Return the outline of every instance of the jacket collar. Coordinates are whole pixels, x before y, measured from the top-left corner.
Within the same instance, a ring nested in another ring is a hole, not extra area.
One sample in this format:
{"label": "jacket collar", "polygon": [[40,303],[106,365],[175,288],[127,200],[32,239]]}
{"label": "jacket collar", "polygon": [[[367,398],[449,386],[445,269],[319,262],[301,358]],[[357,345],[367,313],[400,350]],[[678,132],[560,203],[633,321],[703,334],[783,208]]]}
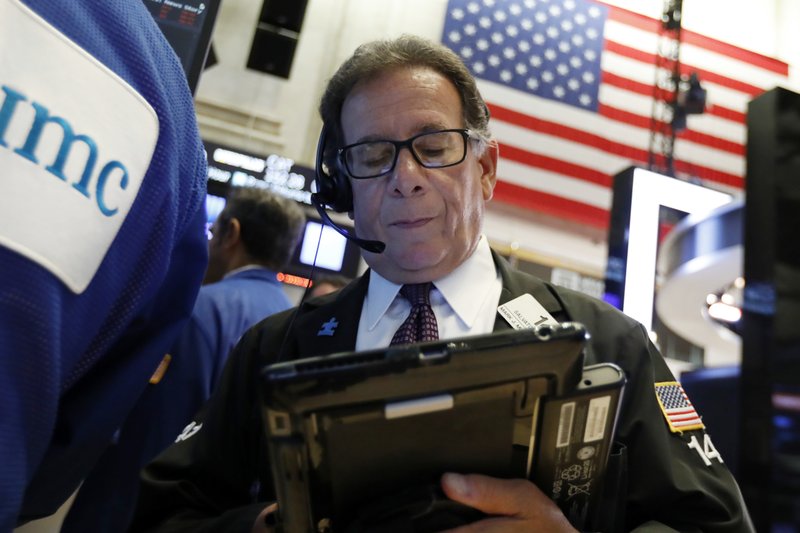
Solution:
{"label": "jacket collar", "polygon": [[[502,281],[502,288],[498,306],[502,305],[526,293],[530,294],[555,318],[561,322],[564,318],[564,308],[545,282],[533,276],[527,275],[513,270],[507,261],[492,249],[492,254],[497,268],[501,275]],[[500,331],[512,328],[498,312],[495,319],[494,331]]]}
{"label": "jacket collar", "polygon": [[369,283],[369,269],[365,274],[338,292],[323,296],[303,303],[294,328],[297,336],[298,353],[305,357],[354,350],[363,303]]}
{"label": "jacket collar", "polygon": [[[363,303],[368,289],[370,270],[339,292],[304,302],[293,329],[297,338],[298,353],[304,357],[350,351],[354,350]],[[563,307],[546,283],[532,276],[514,271],[505,259],[492,250],[493,259],[502,279],[502,288],[499,306],[525,293],[529,293],[553,316],[560,321],[568,319]],[[494,331],[506,331],[511,327],[498,313],[495,320]]]}

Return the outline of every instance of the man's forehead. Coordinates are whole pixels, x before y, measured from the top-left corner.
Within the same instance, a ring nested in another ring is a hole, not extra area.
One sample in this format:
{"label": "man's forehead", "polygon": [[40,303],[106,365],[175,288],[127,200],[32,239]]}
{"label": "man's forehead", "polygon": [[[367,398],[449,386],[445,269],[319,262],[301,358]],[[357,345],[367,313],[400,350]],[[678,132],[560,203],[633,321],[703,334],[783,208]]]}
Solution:
{"label": "man's forehead", "polygon": [[342,129],[347,143],[394,137],[401,135],[410,136],[418,133],[458,127],[463,127],[461,98],[453,82],[437,71],[426,67],[413,67],[388,71],[355,85],[343,102],[341,117]]}

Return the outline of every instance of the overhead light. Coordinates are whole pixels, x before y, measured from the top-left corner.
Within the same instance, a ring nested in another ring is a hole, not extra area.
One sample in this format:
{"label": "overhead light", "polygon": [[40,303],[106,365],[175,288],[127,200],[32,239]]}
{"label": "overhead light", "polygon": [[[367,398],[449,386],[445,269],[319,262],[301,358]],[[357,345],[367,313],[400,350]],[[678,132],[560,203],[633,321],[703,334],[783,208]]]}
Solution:
{"label": "overhead light", "polygon": [[727,323],[737,323],[741,318],[742,313],[740,308],[734,306],[723,302],[717,302],[712,304],[708,308],[708,315],[715,319]]}

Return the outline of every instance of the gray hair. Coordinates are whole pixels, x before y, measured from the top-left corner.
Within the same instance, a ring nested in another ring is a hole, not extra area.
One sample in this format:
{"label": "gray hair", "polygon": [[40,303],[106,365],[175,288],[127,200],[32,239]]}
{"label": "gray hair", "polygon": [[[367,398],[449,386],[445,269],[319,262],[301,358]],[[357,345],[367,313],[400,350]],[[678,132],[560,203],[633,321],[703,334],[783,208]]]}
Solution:
{"label": "gray hair", "polygon": [[442,75],[453,83],[461,98],[464,125],[478,136],[481,142],[479,152],[483,150],[492,137],[488,127],[489,117],[488,109],[477,87],[475,79],[461,60],[453,51],[439,43],[413,35],[404,35],[395,39],[373,41],[360,45],[351,56],[338,69],[329,81],[320,102],[319,113],[335,144],[340,144],[344,141],[341,126],[341,111],[345,100],[356,85],[363,81],[373,79],[389,71],[405,67],[427,67]]}

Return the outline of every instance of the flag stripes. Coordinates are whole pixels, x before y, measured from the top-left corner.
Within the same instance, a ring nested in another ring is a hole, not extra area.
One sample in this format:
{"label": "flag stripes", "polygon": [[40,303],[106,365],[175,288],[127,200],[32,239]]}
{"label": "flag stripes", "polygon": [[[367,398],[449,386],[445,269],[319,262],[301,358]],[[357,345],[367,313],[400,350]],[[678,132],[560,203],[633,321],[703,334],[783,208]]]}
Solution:
{"label": "flag stripes", "polygon": [[[479,86],[492,114],[491,127],[501,146],[496,200],[601,228],[607,228],[613,175],[633,164],[647,165],[652,129],[663,130],[663,124],[653,123],[659,20],[590,0],[568,0],[556,6],[542,0],[449,0],[442,40],[459,54],[478,79]],[[674,144],[674,167],[679,174],[727,192],[739,192],[744,186],[747,103],[754,97],[787,79],[788,64],[687,30],[682,30],[681,73],[696,72],[708,93],[706,113],[688,116],[688,128],[678,133]],[[572,44],[592,43],[594,27],[586,18],[604,17],[599,86],[594,104],[580,106],[571,91],[592,77],[590,53]],[[519,83],[522,75],[532,77],[548,70],[557,75],[528,82],[529,91]],[[557,84],[570,80],[550,93],[540,90],[546,83]],[[662,98],[666,94],[655,89],[655,96]],[[660,146],[660,133],[653,140]]]}

